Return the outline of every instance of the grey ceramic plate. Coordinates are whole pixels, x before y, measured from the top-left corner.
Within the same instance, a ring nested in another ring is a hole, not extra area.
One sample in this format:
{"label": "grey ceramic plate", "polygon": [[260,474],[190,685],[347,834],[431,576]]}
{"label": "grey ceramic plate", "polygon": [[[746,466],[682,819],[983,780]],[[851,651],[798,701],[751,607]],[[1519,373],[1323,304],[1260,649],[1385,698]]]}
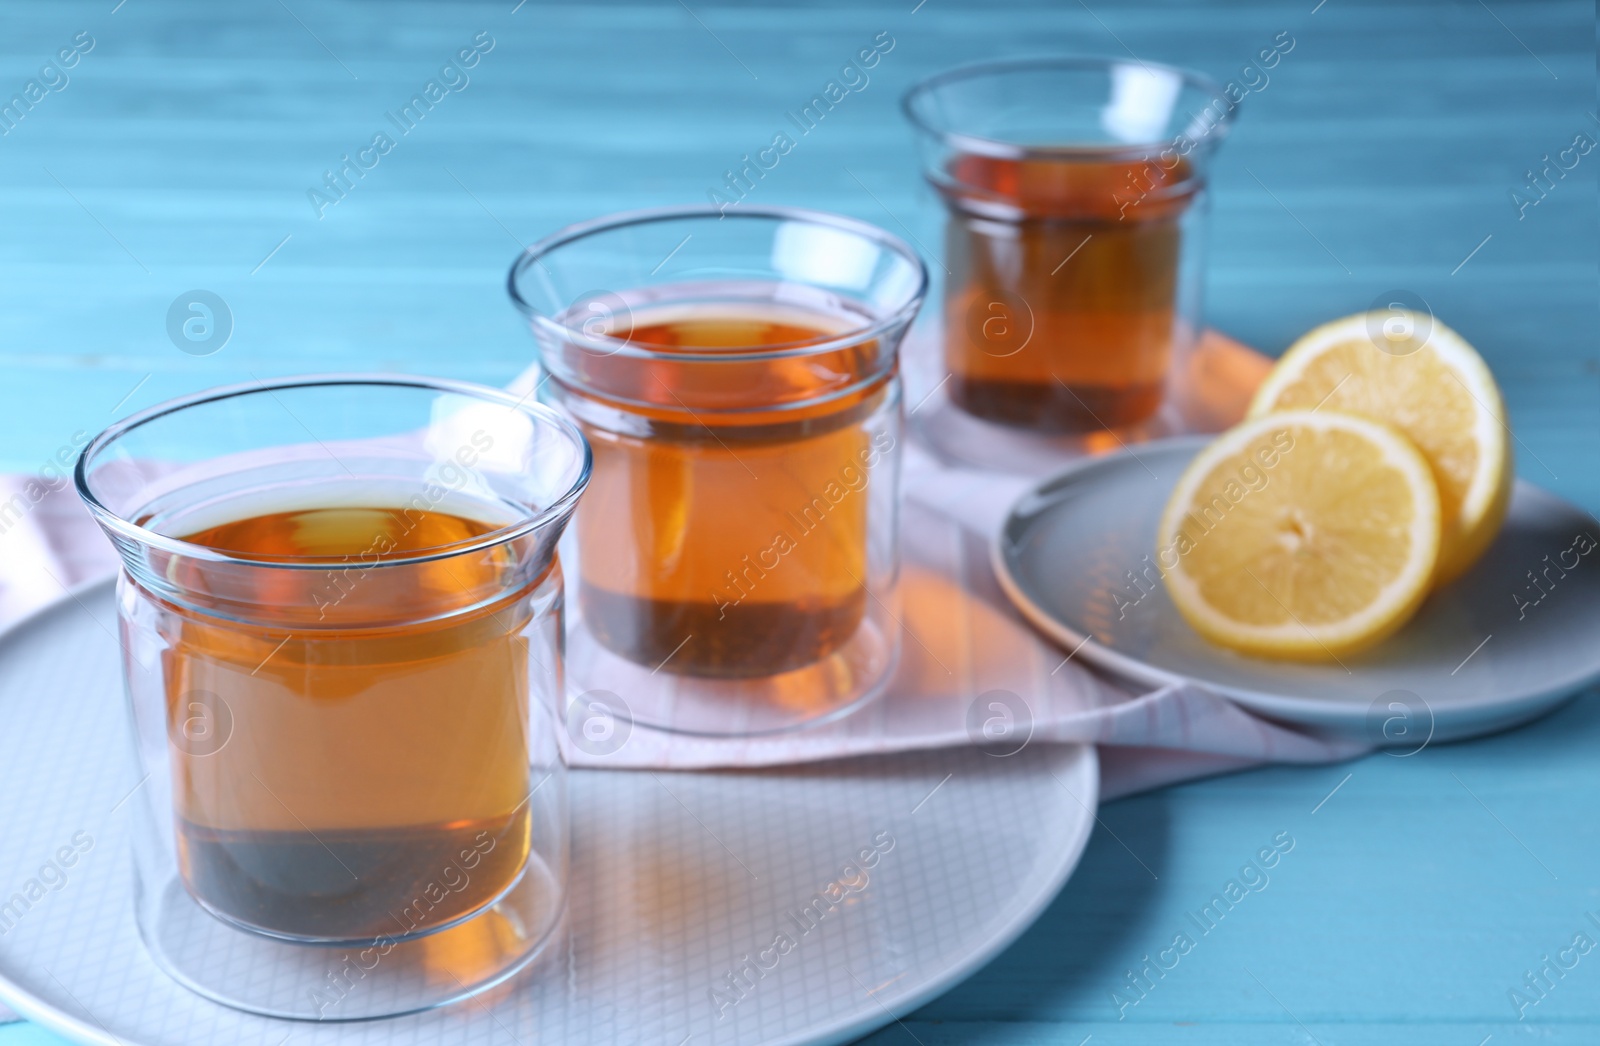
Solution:
{"label": "grey ceramic plate", "polygon": [[[435,1011],[387,1020],[318,1024],[250,1016],[207,1001],[167,979],[146,955],[134,925],[127,831],[131,805],[145,800],[126,737],[112,586],[87,586],[0,635],[0,797],[0,885],[19,889],[63,842],[83,831],[92,847],[59,885],[19,913],[0,913],[0,1000],[74,1040],[106,1046],[438,1046],[678,1044],[830,1044],[855,1040],[957,983],[1015,939],[1055,897],[1081,854],[1093,825],[1099,773],[1092,745],[1034,745],[1006,760],[963,748],[743,772],[659,773],[588,770],[570,774],[573,834],[567,935],[532,967],[495,990]],[[842,867],[868,845],[884,849],[869,878],[850,871],[840,906],[818,921],[799,914],[843,877]],[[724,978],[749,955],[763,956],[760,979],[731,995]],[[779,957],[771,949],[780,930],[798,943]]]}
{"label": "grey ceramic plate", "polygon": [[[1379,647],[1338,664],[1298,664],[1251,658],[1208,644],[1183,621],[1162,586],[1152,560],[1158,519],[1172,486],[1207,438],[1189,437],[1139,445],[1118,454],[1088,461],[1040,482],[1013,505],[994,548],[994,565],[1005,591],[1029,620],[1078,656],[1116,675],[1150,685],[1197,681],[1266,716],[1345,734],[1401,744],[1458,738],[1499,729],[1537,716],[1600,677],[1600,549],[1580,555],[1578,535],[1600,542],[1600,525],[1585,511],[1526,482],[1517,482],[1508,522],[1494,545],[1470,573],[1434,594],[1403,630]],[[1402,726],[1394,718],[1399,704],[1409,710]]]}

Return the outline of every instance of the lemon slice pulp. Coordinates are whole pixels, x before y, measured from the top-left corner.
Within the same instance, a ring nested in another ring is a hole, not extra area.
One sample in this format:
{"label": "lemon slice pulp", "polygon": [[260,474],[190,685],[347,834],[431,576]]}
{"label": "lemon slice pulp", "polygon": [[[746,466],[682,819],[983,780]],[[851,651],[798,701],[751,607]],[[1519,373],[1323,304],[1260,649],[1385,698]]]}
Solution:
{"label": "lemon slice pulp", "polygon": [[1361,417],[1325,410],[1280,412],[1249,420],[1219,437],[1196,457],[1178,481],[1161,519],[1156,553],[1171,597],[1183,617],[1204,637],[1229,648],[1260,656],[1307,660],[1331,660],[1379,642],[1404,624],[1426,596],[1440,549],[1440,500],[1430,465],[1414,445],[1393,429]]}
{"label": "lemon slice pulp", "polygon": [[1411,440],[1428,461],[1439,489],[1442,518],[1442,544],[1434,583],[1445,583],[1467,570],[1486,549],[1505,520],[1514,472],[1503,398],[1484,360],[1462,337],[1429,315],[1398,309],[1391,312],[1358,314],[1318,327],[1300,338],[1284,355],[1256,393],[1247,416],[1252,418],[1283,410],[1329,410],[1366,417],[1393,426]]}

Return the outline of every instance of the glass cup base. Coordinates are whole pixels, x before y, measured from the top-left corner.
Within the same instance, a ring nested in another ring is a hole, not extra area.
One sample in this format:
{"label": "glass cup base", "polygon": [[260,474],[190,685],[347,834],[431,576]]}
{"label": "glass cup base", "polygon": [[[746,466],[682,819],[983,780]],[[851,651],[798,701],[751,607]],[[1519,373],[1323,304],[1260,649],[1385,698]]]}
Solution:
{"label": "glass cup base", "polygon": [[[609,714],[663,732],[710,737],[729,737],[779,733],[821,725],[849,714],[883,694],[898,664],[901,646],[899,628],[892,621],[886,626],[869,613],[846,644],[815,663],[788,672],[757,678],[715,678],[656,671],[624,658],[605,647],[575,614],[570,620],[567,641],[568,688],[576,711],[603,704]],[[579,724],[569,723],[569,732],[582,750],[592,749]]]}
{"label": "glass cup base", "polygon": [[1133,425],[1074,434],[1049,434],[979,418],[959,408],[939,387],[907,422],[916,440],[948,463],[1021,475],[1047,475],[1084,456],[1107,453],[1126,445],[1165,437],[1188,431],[1174,403],[1169,399],[1154,415]]}
{"label": "glass cup base", "polygon": [[350,1021],[402,1015],[438,1007],[477,994],[505,981],[539,958],[564,933],[566,904],[557,875],[534,855],[517,880],[499,899],[471,917],[434,932],[333,944],[291,942],[238,928],[205,911],[176,875],[155,889],[141,889],[140,929],[148,951],[160,967],[185,987],[217,1003],[263,1016],[313,1021]]}

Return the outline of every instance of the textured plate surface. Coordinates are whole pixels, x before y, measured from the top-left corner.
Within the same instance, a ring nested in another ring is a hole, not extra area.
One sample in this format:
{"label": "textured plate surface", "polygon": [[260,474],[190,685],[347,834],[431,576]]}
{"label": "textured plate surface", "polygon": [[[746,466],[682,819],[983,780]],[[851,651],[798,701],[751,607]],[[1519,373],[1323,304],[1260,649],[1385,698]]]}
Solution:
{"label": "textured plate surface", "polygon": [[[758,772],[665,774],[583,771],[571,774],[574,839],[571,906],[565,939],[518,979],[472,1000],[418,1016],[360,1023],[314,1024],[257,1018],[207,1002],[166,979],[145,955],[133,924],[126,810],[139,780],[126,749],[110,585],[82,590],[0,636],[0,734],[8,757],[0,763],[0,905],[40,874],[40,866],[81,831],[93,845],[43,896],[0,916],[0,997],[24,1014],[82,1041],[126,1046],[388,1044],[834,1043],[879,1027],[966,976],[1016,937],[1054,897],[1081,854],[1093,821],[1098,772],[1092,747],[1038,745],[1007,759],[951,750]],[[729,991],[725,976],[748,956],[761,960],[742,992]],[[882,853],[864,879],[843,867],[875,844]],[[843,899],[819,918],[801,912],[824,892]],[[781,953],[772,949],[780,932],[793,942]]]}
{"label": "textured plate surface", "polygon": [[[1185,623],[1166,594],[1154,556],[1158,518],[1173,485],[1207,438],[1189,437],[1153,443],[1085,463],[1039,483],[1015,503],[1001,531],[993,558],[1002,586],[1034,625],[1105,670],[1154,686],[1192,679],[1255,710],[1278,719],[1397,744],[1454,739],[1499,729],[1539,715],[1600,675],[1600,549],[1579,553],[1587,542],[1600,542],[1600,528],[1585,511],[1533,485],[1517,481],[1507,525],[1485,556],[1467,575],[1432,595],[1403,631],[1369,652],[1324,664],[1298,664],[1245,657],[1206,642]],[[1400,708],[1405,705],[1404,727],[1389,728]],[[1536,588],[1528,572],[1539,574],[1557,564]]]}

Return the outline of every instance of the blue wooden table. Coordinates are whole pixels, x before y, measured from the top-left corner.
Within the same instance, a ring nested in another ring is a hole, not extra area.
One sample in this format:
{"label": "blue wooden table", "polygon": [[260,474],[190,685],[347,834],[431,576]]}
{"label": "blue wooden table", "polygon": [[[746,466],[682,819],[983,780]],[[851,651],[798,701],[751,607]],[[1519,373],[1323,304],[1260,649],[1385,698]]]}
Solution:
{"label": "blue wooden table", "polygon": [[[529,361],[530,344],[504,297],[503,272],[520,245],[566,223],[618,209],[703,200],[856,53],[884,32],[895,43],[870,78],[756,185],[748,199],[840,210],[938,244],[939,210],[919,180],[897,97],[916,78],[964,60],[1050,51],[1092,52],[1187,64],[1251,86],[1239,123],[1216,168],[1209,314],[1216,326],[1274,353],[1311,325],[1411,291],[1483,350],[1505,388],[1518,436],[1518,472],[1593,509],[1600,508],[1596,184],[1600,158],[1571,149],[1578,135],[1597,140],[1594,5],[1582,2],[1281,0],[1219,4],[890,0],[753,8],[697,0],[585,5],[506,0],[490,5],[249,0],[240,4],[97,0],[6,6],[0,20],[0,99],[25,96],[0,116],[0,470],[35,470],[81,431],[163,398],[220,383],[311,370],[392,369],[503,383]],[[869,1042],[1320,1044],[1600,1043],[1600,954],[1571,951],[1577,933],[1600,942],[1600,707],[1589,697],[1508,736],[1324,768],[1260,770],[1109,804],[1080,869],[1036,927],[974,978]],[[1168,970],[1129,985],[1256,850],[1281,831],[1296,841],[1265,884]],[[169,313],[195,289],[220,296],[230,331],[220,350],[169,333]],[[420,121],[399,113],[430,79],[449,84]],[[0,1028],[0,1046],[59,1042],[40,1028]],[[1295,47],[1268,71],[1251,64],[1286,31]],[[327,183],[349,157],[371,166]],[[383,156],[367,150],[380,131],[395,141]]]}

